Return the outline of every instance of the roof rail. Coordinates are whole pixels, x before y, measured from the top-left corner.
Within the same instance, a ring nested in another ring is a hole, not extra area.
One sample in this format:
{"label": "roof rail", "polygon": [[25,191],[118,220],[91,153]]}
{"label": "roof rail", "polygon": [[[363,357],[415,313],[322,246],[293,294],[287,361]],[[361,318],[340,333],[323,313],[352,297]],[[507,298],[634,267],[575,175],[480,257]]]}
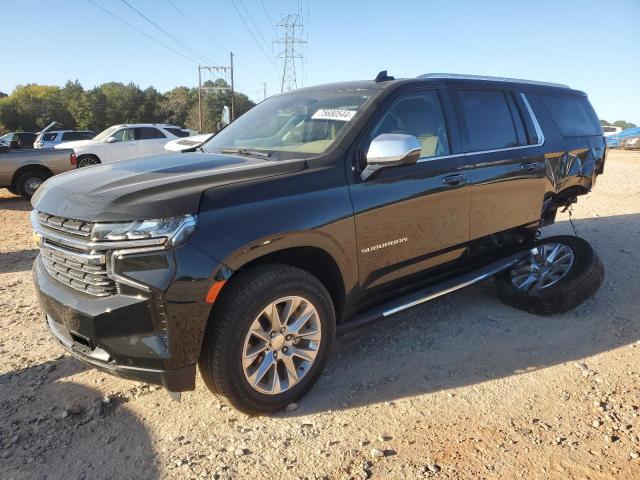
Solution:
{"label": "roof rail", "polygon": [[430,73],[418,76],[417,78],[430,79],[468,80],[493,81],[509,82],[531,84],[557,87],[564,88],[571,88],[565,84],[530,80],[502,77],[460,74],[444,73]]}

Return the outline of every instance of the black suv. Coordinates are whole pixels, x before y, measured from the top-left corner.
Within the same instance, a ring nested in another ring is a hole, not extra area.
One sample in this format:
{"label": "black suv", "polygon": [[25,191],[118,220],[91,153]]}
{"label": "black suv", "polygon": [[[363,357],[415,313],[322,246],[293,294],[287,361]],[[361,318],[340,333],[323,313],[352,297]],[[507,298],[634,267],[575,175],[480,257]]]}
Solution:
{"label": "black suv", "polygon": [[569,310],[596,292],[603,280],[603,265],[586,241],[568,236],[538,239],[539,228],[554,222],[557,209],[569,206],[592,188],[605,163],[605,144],[599,122],[585,94],[557,84],[496,78],[434,74],[398,81],[381,72],[375,80],[323,85],[272,97],[256,106],[195,151],[118,162],[59,175],[46,181],[33,198],[32,224],[41,250],[32,270],[38,296],[53,336],[76,357],[98,368],[128,378],[161,384],[173,393],[195,389],[196,364],[209,388],[246,413],[278,410],[307,392],[323,370],[338,326],[360,324],[392,314],[494,275],[499,296],[512,305],[541,314]]}

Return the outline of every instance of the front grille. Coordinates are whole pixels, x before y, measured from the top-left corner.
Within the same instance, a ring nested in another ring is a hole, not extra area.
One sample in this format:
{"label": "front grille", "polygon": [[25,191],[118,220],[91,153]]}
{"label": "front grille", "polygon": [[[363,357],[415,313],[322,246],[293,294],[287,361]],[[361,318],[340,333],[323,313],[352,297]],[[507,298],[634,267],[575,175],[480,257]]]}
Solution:
{"label": "front grille", "polygon": [[116,283],[108,277],[106,265],[106,256],[102,253],[95,254],[91,253],[81,253],[70,250],[63,246],[55,244],[46,239],[41,247],[41,256],[46,270],[55,279],[68,286],[84,293],[96,296],[106,296],[116,292]]}
{"label": "front grille", "polygon": [[38,220],[41,226],[60,232],[76,236],[88,238],[90,237],[92,228],[92,223],[84,221],[54,216],[43,212],[38,212],[37,214]]}

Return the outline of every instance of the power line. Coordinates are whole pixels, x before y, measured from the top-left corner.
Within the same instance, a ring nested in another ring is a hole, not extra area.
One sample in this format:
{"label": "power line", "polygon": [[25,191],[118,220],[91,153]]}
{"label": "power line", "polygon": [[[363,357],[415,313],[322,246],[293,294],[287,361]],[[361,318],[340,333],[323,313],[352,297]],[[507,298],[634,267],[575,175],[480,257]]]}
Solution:
{"label": "power line", "polygon": [[244,10],[249,20],[267,48],[268,49],[270,45],[269,44],[264,37],[253,20],[253,19],[250,13],[247,9],[245,5],[243,0],[237,0],[241,3],[240,4]]}
{"label": "power line", "polygon": [[273,33],[277,35],[277,31],[275,25],[276,24],[272,21],[267,9],[263,0],[260,0],[263,10],[267,19],[268,23],[271,27],[273,29]]}
{"label": "power line", "polygon": [[92,0],[86,0],[93,5],[132,29],[143,35],[154,42],[166,48],[176,54],[180,56],[193,63],[198,64],[198,61],[194,59],[189,57],[178,51],[161,41],[153,37],[142,30],[136,27],[120,17],[106,9]]}
{"label": "power line", "polygon": [[[171,0],[166,0],[176,11],[192,25],[213,42],[228,53],[230,53],[230,49],[229,49],[219,41],[213,37],[204,29],[175,5]],[[246,72],[255,77],[255,73],[250,70],[251,69],[246,68],[244,64],[237,62]]]}
{"label": "power line", "polygon": [[200,53],[196,50],[190,47],[186,44],[156,23],[148,17],[138,10],[125,0],[120,1],[140,16],[145,20],[163,33],[171,39],[176,43],[196,57],[201,59],[207,63],[214,65],[217,65],[213,61],[209,59],[204,55]]}
{"label": "power line", "polygon": [[253,32],[249,27],[244,18],[235,4],[234,0],[230,0],[230,1],[237,13],[245,27],[250,34],[256,44],[260,50],[269,61],[275,65],[275,62],[272,57],[268,55],[260,43],[257,39]]}

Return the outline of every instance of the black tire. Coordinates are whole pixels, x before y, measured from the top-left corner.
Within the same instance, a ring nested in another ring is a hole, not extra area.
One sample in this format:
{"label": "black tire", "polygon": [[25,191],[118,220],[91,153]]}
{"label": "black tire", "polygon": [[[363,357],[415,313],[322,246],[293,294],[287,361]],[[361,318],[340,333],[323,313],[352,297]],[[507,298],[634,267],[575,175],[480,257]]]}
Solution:
{"label": "black tire", "polygon": [[[224,288],[214,305],[211,317],[205,333],[199,364],[200,372],[207,387],[215,394],[242,412],[253,415],[281,410],[304,395],[313,385],[323,370],[328,360],[335,336],[335,313],[330,295],[319,280],[305,271],[290,266],[278,264],[264,264],[235,274]],[[283,393],[272,395],[261,393],[249,384],[242,369],[241,356],[245,337],[253,321],[266,306],[277,299],[293,295],[301,296],[310,301],[317,310],[322,330],[322,337],[315,360],[307,373],[299,382]]]}
{"label": "black tire", "polygon": [[549,315],[569,311],[593,296],[599,289],[603,283],[605,274],[603,263],[589,243],[582,238],[565,235],[541,239],[538,243],[557,242],[565,244],[573,250],[574,260],[570,270],[557,283],[538,290],[522,290],[517,288],[512,284],[510,276],[510,269],[502,272],[495,277],[495,281],[498,297],[505,303],[516,308],[540,315]]}
{"label": "black tire", "polygon": [[16,188],[12,185],[13,186],[6,187],[9,192],[15,195],[19,195],[19,194]]}
{"label": "black tire", "polygon": [[100,159],[96,156],[91,154],[86,154],[88,155],[81,155],[77,160],[77,168],[83,168],[87,167],[101,164],[101,163]]}
{"label": "black tire", "polygon": [[15,190],[19,195],[28,200],[30,199],[40,185],[51,176],[51,175],[46,172],[35,170],[30,170],[19,175],[15,183]]}

